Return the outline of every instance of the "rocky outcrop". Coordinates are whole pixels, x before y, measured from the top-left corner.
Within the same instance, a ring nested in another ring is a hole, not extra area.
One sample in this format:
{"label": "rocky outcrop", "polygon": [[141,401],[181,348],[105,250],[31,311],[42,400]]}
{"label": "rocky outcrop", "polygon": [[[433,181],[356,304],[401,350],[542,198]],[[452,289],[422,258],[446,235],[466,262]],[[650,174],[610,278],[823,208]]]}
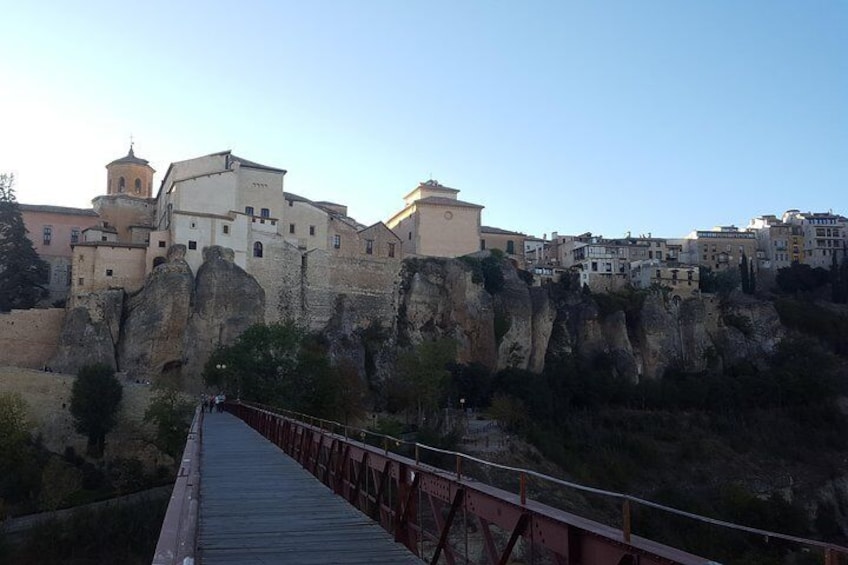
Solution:
{"label": "rocky outcrop", "polygon": [[96,363],[102,363],[114,369],[118,369],[117,352],[120,334],[124,294],[123,290],[106,290],[83,297],[78,300],[77,305],[68,312],[63,324],[56,356],[48,363],[54,370],[65,373],[76,373],[83,366]]}
{"label": "rocky outcrop", "polygon": [[402,271],[398,323],[399,343],[417,344],[425,340],[448,338],[456,340],[459,361],[466,363],[475,362],[494,369],[497,361],[494,326],[494,306],[492,296],[484,290],[482,284],[472,281],[472,270],[460,261],[429,258],[406,260]]}
{"label": "rocky outcrop", "polygon": [[167,262],[158,266],[147,276],[143,288],[127,300],[118,355],[119,367],[131,377],[138,378],[158,377],[165,370],[177,369],[183,362],[183,341],[189,317],[194,284],[194,280],[191,269],[185,259],[185,245],[174,245],[169,249]]}
{"label": "rocky outcrop", "polygon": [[265,292],[256,280],[233,262],[234,256],[232,250],[216,246],[203,249],[204,262],[198,270],[191,299],[188,322],[183,334],[177,336],[183,355],[183,376],[190,388],[197,388],[200,382],[200,374],[204,364],[215,348],[232,344],[240,334],[250,326],[264,321],[265,303]]}

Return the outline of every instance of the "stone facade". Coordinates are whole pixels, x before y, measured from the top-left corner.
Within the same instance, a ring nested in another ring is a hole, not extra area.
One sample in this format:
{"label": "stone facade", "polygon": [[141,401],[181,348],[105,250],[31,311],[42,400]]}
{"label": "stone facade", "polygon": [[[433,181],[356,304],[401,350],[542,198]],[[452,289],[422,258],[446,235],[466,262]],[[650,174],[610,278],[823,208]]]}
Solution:
{"label": "stone facade", "polygon": [[484,207],[457,199],[458,190],[443,186],[433,179],[419,185],[405,197],[405,208],[388,220],[387,224],[403,242],[405,254],[441,257],[456,257],[476,252],[480,245],[481,211]]}
{"label": "stone facade", "polygon": [[525,242],[527,238],[525,234],[488,226],[481,226],[480,233],[480,250],[486,250],[499,249],[518,267],[524,268],[525,264]]}
{"label": "stone facade", "polygon": [[48,263],[50,269],[47,285],[51,302],[60,301],[67,298],[71,286],[72,276],[72,245],[82,240],[83,230],[97,221],[97,213],[92,209],[84,209],[55,206],[20,204],[21,213],[30,239],[38,255]]}

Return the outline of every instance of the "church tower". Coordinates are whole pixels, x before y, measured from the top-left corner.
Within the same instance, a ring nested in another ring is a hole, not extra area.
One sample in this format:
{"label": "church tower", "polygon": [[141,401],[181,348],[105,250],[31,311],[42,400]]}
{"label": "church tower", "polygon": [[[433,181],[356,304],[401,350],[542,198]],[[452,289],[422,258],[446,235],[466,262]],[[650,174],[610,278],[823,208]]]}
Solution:
{"label": "church tower", "polygon": [[135,156],[132,142],[128,154],[124,157],[113,161],[106,166],[107,172],[107,195],[115,195],[122,194],[136,198],[148,199],[152,197],[152,181],[155,170],[149,165],[148,161]]}

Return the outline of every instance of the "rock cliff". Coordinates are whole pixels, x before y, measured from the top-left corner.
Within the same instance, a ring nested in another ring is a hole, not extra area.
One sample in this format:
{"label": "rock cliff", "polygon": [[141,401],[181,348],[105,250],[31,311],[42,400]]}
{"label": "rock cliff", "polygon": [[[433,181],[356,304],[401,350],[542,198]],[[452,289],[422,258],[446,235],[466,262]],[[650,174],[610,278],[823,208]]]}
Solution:
{"label": "rock cliff", "polygon": [[[625,307],[555,285],[531,288],[507,260],[501,264],[502,281],[488,291],[479,257],[468,260],[408,258],[387,294],[392,304],[378,304],[349,297],[343,288],[336,289],[323,331],[334,359],[347,359],[376,385],[392,373],[397,351],[429,339],[448,338],[456,340],[459,362],[480,364],[494,371],[510,367],[541,373],[550,359],[572,354],[587,364],[603,363],[624,380],[658,379],[671,367],[694,372],[767,357],[784,334],[773,304],[738,295],[722,302],[710,296],[682,301],[669,299],[661,293],[635,293]],[[203,364],[216,347],[232,343],[249,325],[262,322],[266,313],[265,294],[258,281],[234,264],[232,251],[217,246],[204,249],[204,262],[195,277],[184,259],[185,247],[176,245],[169,250],[168,261],[154,269],[139,292],[126,298],[121,291],[98,292],[78,301],[78,306],[69,312],[53,367],[74,373],[82,364],[101,361],[136,378],[155,378],[179,371],[188,388],[197,388]]]}
{"label": "rock cliff", "polygon": [[141,290],[127,298],[122,291],[111,290],[92,293],[79,299],[78,306],[69,311],[64,325],[57,354],[50,364],[58,370],[73,373],[86,364],[102,362],[136,379],[182,379],[180,383],[184,388],[195,389],[200,385],[200,372],[211,351],[219,345],[228,345],[249,326],[263,321],[266,295],[255,279],[233,263],[233,251],[215,246],[204,249],[204,261],[195,277],[185,259],[185,245],[174,245],[169,249],[167,261],[154,269],[147,277]]}

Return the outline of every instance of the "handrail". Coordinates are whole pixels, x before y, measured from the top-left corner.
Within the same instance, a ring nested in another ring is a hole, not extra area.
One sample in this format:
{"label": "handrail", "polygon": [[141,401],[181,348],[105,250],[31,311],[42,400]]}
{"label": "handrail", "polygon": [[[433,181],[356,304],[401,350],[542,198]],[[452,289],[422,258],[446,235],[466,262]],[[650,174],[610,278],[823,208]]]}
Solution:
{"label": "handrail", "polygon": [[196,410],[188,435],[180,466],[160,533],[153,560],[151,565],[192,565],[195,560],[197,527],[198,521],[200,481],[200,465],[202,438],[203,411],[200,405]]}
{"label": "handrail", "polygon": [[420,449],[454,457],[457,461],[457,469],[462,469],[461,460],[465,459],[482,465],[520,474],[520,493],[522,501],[526,498],[525,478],[530,476],[580,491],[617,499],[626,504],[623,512],[625,537],[629,537],[630,526],[629,521],[629,503],[633,503],[691,519],[696,521],[729,529],[796,543],[825,550],[826,559],[832,559],[833,552],[848,556],[848,547],[738,524],[689,512],[641,498],[623,493],[596,488],[568,481],[528,469],[506,465],[482,459],[456,451],[437,448],[416,442],[412,442],[391,436],[290,410],[276,408],[258,403],[239,401],[243,404],[271,412],[286,415],[315,426],[316,421],[323,430],[325,424],[342,427],[345,437],[350,437],[350,431],[357,433],[363,438],[367,435],[384,439],[383,446],[388,452],[388,442],[393,442],[397,448],[402,445],[414,447],[417,454]]}

